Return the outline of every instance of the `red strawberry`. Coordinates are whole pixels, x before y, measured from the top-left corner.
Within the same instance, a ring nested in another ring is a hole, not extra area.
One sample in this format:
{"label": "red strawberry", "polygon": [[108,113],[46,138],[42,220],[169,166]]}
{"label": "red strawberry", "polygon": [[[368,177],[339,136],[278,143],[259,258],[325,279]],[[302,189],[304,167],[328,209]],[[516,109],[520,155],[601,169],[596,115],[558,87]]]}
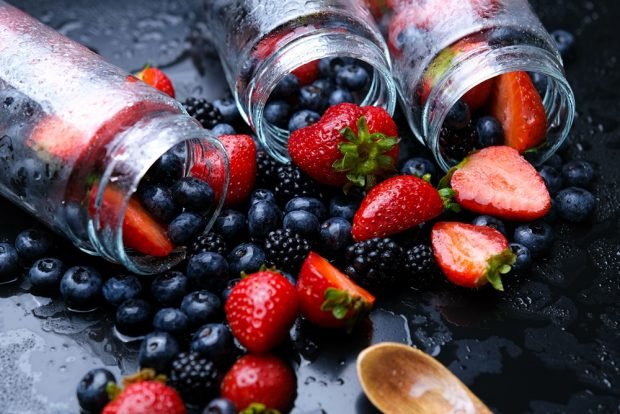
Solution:
{"label": "red strawberry", "polygon": [[176,391],[158,380],[143,380],[138,382],[128,383],[125,387],[115,399],[106,405],[101,414],[186,414],[186,409],[182,400]]}
{"label": "red strawberry", "polygon": [[512,72],[501,75],[497,78],[490,106],[491,113],[500,121],[504,130],[505,138],[505,144],[516,149],[521,153],[538,146],[545,140],[547,125],[546,113],[541,98],[529,76],[526,72]]}
{"label": "red strawberry", "polygon": [[470,90],[461,98],[468,106],[471,111],[475,111],[479,109],[485,105],[489,99],[490,96],[493,89],[494,80],[493,78],[479,84]]}
{"label": "red strawberry", "polygon": [[175,98],[175,91],[172,82],[164,72],[157,68],[148,66],[136,75],[136,77],[149,85],[174,98]]}
{"label": "red strawberry", "polygon": [[450,179],[450,185],[454,191],[456,200],[463,208],[481,214],[486,214],[510,220],[525,221],[531,221],[542,217],[547,214],[551,206],[551,198],[543,180],[536,170],[514,149],[506,146],[487,147],[471,155],[453,169],[451,179],[448,175],[443,181]]}
{"label": "red strawberry", "polygon": [[318,182],[333,186],[340,186],[353,184],[363,187],[372,187],[376,182],[377,177],[393,172],[398,155],[398,130],[390,115],[383,109],[369,106],[362,107],[349,103],[343,103],[329,108],[317,123],[293,132],[288,142],[288,150],[293,162]]}
{"label": "red strawberry", "polygon": [[268,351],[281,343],[287,336],[298,314],[298,300],[294,286],[281,274],[275,271],[266,270],[249,275],[240,281],[232,290],[225,304],[226,317],[232,332],[242,345],[252,352],[261,353]]}
{"label": "red strawberry", "polygon": [[318,78],[320,70],[319,69],[319,60],[314,60],[299,67],[292,71],[292,72],[299,80],[302,86],[308,85],[315,81]]}
{"label": "red strawberry", "polygon": [[364,314],[372,308],[375,298],[372,294],[360,287],[321,256],[312,251],[305,260],[299,275],[296,286],[302,315],[315,325],[328,328],[339,328],[352,325]]}
{"label": "red strawberry", "polygon": [[503,290],[501,275],[509,272],[516,259],[506,239],[498,230],[485,226],[478,226],[456,222],[439,222],[434,225],[431,236],[432,246],[437,263],[449,280],[457,285],[469,288],[479,287],[489,282],[497,290]]}
{"label": "red strawberry", "polygon": [[[224,147],[228,157],[230,173],[230,179],[225,201],[225,206],[231,206],[236,205],[246,200],[253,188],[256,176],[256,145],[253,139],[247,135],[222,135],[218,138]],[[204,163],[199,163],[194,165],[191,171],[193,176],[202,179],[210,184],[214,191],[217,199],[221,197],[225,180],[225,176],[223,166],[223,161],[219,153],[215,151],[208,151],[206,155]]]}
{"label": "red strawberry", "polygon": [[383,237],[409,229],[436,217],[444,211],[444,204],[438,191],[429,183],[415,176],[404,175],[390,178],[374,187],[365,197],[354,217],[352,229],[353,238],[357,241],[362,241],[377,237]]}
{"label": "red strawberry", "polygon": [[237,411],[242,411],[252,405],[258,410],[253,412],[262,412],[266,409],[273,409],[285,413],[292,407],[296,390],[296,378],[292,368],[280,359],[272,355],[253,355],[249,354],[237,360],[224,377],[221,386],[221,396],[228,399],[236,406]]}

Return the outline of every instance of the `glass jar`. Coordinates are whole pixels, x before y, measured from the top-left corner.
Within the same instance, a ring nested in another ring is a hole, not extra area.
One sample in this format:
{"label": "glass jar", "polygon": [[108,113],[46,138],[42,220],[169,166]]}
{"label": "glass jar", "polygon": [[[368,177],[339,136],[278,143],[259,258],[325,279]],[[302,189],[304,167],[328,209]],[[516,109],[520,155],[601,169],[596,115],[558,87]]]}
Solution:
{"label": "glass jar", "polygon": [[540,138],[545,140],[533,148],[521,149],[533,163],[542,163],[556,151],[567,137],[574,119],[575,109],[574,95],[565,77],[562,60],[553,39],[544,28],[526,0],[390,0],[382,18],[392,58],[397,86],[405,114],[416,137],[431,150],[442,168],[446,170],[460,161],[459,157],[451,157],[442,146],[441,139],[442,128],[449,112],[458,101],[469,93],[469,97],[485,89],[495,93],[490,86],[498,76],[509,73],[528,72],[540,95],[546,116],[546,133]]}
{"label": "glass jar", "polygon": [[380,106],[392,113],[395,107],[396,91],[392,76],[387,47],[370,14],[360,0],[296,0],[284,1],[262,0],[205,0],[207,22],[210,39],[218,50],[229,85],[243,118],[254,130],[264,148],[276,159],[282,162],[288,162],[287,141],[290,132],[284,127],[271,124],[264,116],[265,107],[277,86],[294,70],[310,63],[329,58],[355,59],[368,67],[371,73],[370,80],[358,104]]}
{"label": "glass jar", "polygon": [[[161,169],[166,161],[181,176],[199,175],[203,178],[220,180],[219,194],[225,194],[228,177],[228,162],[222,145],[188,115],[176,101],[105,61],[85,47],[70,40],[17,9],[0,0],[0,193],[66,237],[82,250],[119,263],[139,274],[161,272],[180,262],[185,256],[185,246],[172,244],[166,231],[166,223],[157,221],[140,202],[136,193],[150,168],[158,161]],[[221,206],[223,196],[199,211],[207,231]]]}

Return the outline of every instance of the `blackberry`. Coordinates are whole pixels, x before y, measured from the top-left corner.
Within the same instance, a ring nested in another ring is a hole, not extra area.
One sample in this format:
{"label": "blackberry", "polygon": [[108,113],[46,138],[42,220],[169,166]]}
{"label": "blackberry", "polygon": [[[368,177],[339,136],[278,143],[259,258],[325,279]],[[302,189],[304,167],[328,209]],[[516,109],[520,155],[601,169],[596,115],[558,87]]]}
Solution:
{"label": "blackberry", "polygon": [[210,102],[204,99],[200,99],[192,97],[185,100],[183,104],[188,114],[198,120],[203,127],[207,129],[212,129],[217,124],[222,122],[222,116],[219,110]]}
{"label": "blackberry", "polygon": [[478,140],[478,135],[474,124],[470,121],[468,125],[463,129],[457,130],[444,127],[441,130],[439,140],[442,152],[445,157],[453,160],[460,161],[466,157],[471,151],[473,151]]}
{"label": "blackberry", "polygon": [[212,252],[217,253],[225,257],[228,251],[228,247],[223,237],[216,233],[210,232],[210,233],[199,236],[191,246],[190,253],[195,254],[203,252]]}
{"label": "blackberry", "polygon": [[200,355],[198,352],[181,352],[172,362],[168,383],[177,390],[181,395],[184,401],[191,404],[202,405],[217,395],[221,378],[220,374],[212,361]]}
{"label": "blackberry", "polygon": [[294,197],[301,196],[310,196],[318,198],[321,198],[320,190],[315,182],[297,167],[291,164],[285,164],[277,167],[276,174],[276,180],[275,191],[276,195],[280,201],[287,201]]}
{"label": "blackberry", "polygon": [[311,247],[309,242],[298,234],[288,229],[279,229],[269,233],[266,238],[264,243],[266,255],[270,262],[279,269],[285,271],[296,272],[310,251]]}
{"label": "blackberry", "polygon": [[387,238],[375,238],[361,242],[356,243],[348,247],[345,255],[347,264],[345,271],[352,279],[362,286],[371,289],[380,289],[388,287],[398,281],[400,274],[403,274],[402,269],[404,254],[403,249],[395,242],[391,239]]}
{"label": "blackberry", "polygon": [[257,176],[255,188],[262,188],[271,189],[274,187],[275,183],[276,172],[279,165],[277,161],[264,151],[257,151]]}
{"label": "blackberry", "polygon": [[413,285],[418,286],[422,286],[427,284],[432,279],[435,274],[437,269],[435,260],[432,249],[430,246],[423,244],[419,244],[407,250],[404,256],[404,268]]}

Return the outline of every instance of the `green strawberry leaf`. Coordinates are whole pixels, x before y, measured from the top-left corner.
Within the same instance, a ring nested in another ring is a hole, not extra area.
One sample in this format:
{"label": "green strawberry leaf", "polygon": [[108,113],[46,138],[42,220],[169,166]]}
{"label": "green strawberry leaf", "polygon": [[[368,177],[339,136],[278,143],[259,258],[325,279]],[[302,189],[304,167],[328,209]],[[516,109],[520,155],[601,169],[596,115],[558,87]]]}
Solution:
{"label": "green strawberry leaf", "polygon": [[488,266],[486,274],[487,279],[494,288],[499,291],[504,291],[503,282],[502,284],[501,276],[510,272],[516,260],[516,256],[509,247],[499,254],[490,258],[488,261]]}

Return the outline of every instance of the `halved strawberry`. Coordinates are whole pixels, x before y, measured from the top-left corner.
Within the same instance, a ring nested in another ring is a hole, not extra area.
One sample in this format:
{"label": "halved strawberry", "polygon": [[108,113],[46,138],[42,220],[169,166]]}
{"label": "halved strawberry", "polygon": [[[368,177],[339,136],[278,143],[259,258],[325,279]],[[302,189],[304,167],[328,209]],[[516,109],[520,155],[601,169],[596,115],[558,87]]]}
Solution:
{"label": "halved strawberry", "polygon": [[172,83],[168,76],[161,70],[157,68],[148,66],[143,69],[143,70],[136,74],[136,77],[149,85],[170,96],[175,99],[175,91]]}
{"label": "halved strawberry", "polygon": [[510,220],[525,221],[531,221],[545,216],[551,207],[551,198],[542,178],[532,165],[525,160],[515,149],[505,146],[496,146],[483,149],[471,155],[453,169],[442,181],[441,186],[446,185],[448,181],[455,193],[456,200],[463,208],[477,213],[495,216]]}
{"label": "halved strawberry", "polygon": [[340,328],[346,326],[350,326],[371,309],[375,301],[375,297],[370,293],[357,285],[325,259],[312,251],[305,260],[299,275],[296,286],[302,315],[315,325],[328,328]]}
{"label": "halved strawberry", "polygon": [[485,105],[489,99],[492,91],[494,83],[494,79],[492,78],[481,83],[476,86],[470,90],[461,98],[468,106],[471,111],[475,111]]}
{"label": "halved strawberry", "polygon": [[318,78],[320,70],[319,67],[319,60],[314,60],[299,67],[291,72],[299,79],[301,85],[304,86],[308,85],[315,81]]}
{"label": "halved strawberry", "polygon": [[543,143],[546,135],[547,125],[546,113],[541,99],[529,75],[525,72],[512,72],[501,75],[496,78],[495,87],[491,97],[490,110],[492,115],[498,119],[502,125],[505,135],[505,144],[516,149],[521,153],[538,146]]}
{"label": "halved strawberry", "polygon": [[469,288],[477,288],[490,282],[495,289],[503,291],[503,285],[501,279],[501,275],[508,273],[517,258],[510,248],[507,240],[498,230],[485,226],[478,226],[456,222],[439,222],[434,225],[431,236],[432,246],[437,263],[448,279],[454,284]]}

